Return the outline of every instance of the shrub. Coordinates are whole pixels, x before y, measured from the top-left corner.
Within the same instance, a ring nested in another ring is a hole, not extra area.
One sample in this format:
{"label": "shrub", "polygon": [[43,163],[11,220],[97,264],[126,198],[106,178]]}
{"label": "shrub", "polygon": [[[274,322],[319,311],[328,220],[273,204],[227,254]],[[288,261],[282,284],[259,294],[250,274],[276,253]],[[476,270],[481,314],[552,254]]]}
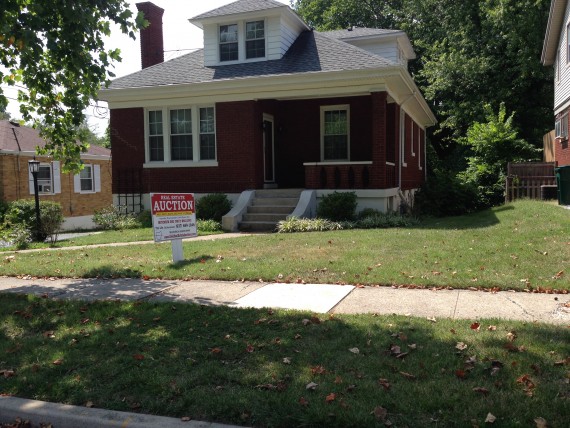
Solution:
{"label": "shrub", "polygon": [[49,235],[53,244],[57,238],[57,234],[64,220],[62,209],[60,204],[52,201],[40,201],[40,214],[41,230],[37,234],[35,201],[31,199],[23,199],[11,202],[5,216],[6,222],[9,228],[14,229],[18,226],[25,228],[33,235],[34,240],[39,241],[44,241]]}
{"label": "shrub", "polygon": [[4,223],[5,215],[9,208],[9,204],[6,201],[0,200],[0,228],[3,223]]}
{"label": "shrub", "polygon": [[18,249],[26,249],[32,241],[32,234],[29,228],[22,224],[18,224],[13,226],[9,233],[7,235],[8,240]]}
{"label": "shrub", "polygon": [[136,219],[137,221],[140,225],[140,227],[146,228],[153,227],[152,216],[151,211],[149,210],[144,210],[142,211],[136,215]]}
{"label": "shrub", "polygon": [[105,230],[116,230],[131,229],[140,227],[140,224],[134,216],[130,214],[123,214],[120,207],[111,205],[95,212],[93,216],[93,222],[101,228]]}
{"label": "shrub", "polygon": [[196,202],[196,215],[198,219],[205,220],[214,220],[221,223],[223,215],[227,214],[231,210],[232,204],[225,194],[219,193],[214,193],[203,196]]}
{"label": "shrub", "polygon": [[339,230],[344,229],[340,223],[321,218],[311,219],[292,217],[288,219],[280,221],[277,226],[278,233],[310,232],[317,231],[326,231]]}
{"label": "shrub", "polygon": [[197,228],[199,231],[208,232],[214,232],[221,231],[222,229],[221,223],[218,222],[214,220],[197,220]]}
{"label": "shrub", "polygon": [[415,195],[414,208],[416,214],[437,217],[441,217],[466,214],[480,209],[479,196],[475,187],[459,180],[451,172],[445,171],[436,171],[434,175],[428,177],[427,181],[423,184]]}
{"label": "shrub", "polygon": [[357,205],[357,197],[355,192],[334,192],[323,197],[320,201],[317,210],[317,216],[323,218],[333,221],[350,221],[354,219]]}
{"label": "shrub", "polygon": [[379,212],[365,217],[356,222],[355,228],[364,229],[382,228],[403,227],[409,227],[417,224],[419,222],[412,217],[400,215],[396,213],[386,213]]}
{"label": "shrub", "polygon": [[358,213],[357,218],[359,220],[360,220],[380,214],[382,214],[382,212],[376,209],[370,208],[365,208]]}

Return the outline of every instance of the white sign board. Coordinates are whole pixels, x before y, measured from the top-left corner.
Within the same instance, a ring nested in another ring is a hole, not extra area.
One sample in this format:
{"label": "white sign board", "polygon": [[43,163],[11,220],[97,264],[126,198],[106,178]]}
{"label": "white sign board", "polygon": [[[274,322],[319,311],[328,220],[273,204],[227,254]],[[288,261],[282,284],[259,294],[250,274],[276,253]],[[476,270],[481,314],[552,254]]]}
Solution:
{"label": "white sign board", "polygon": [[197,237],[197,232],[194,194],[156,193],[151,193],[151,210],[153,222],[154,238],[154,242],[161,242],[171,240],[180,240],[186,238]]}

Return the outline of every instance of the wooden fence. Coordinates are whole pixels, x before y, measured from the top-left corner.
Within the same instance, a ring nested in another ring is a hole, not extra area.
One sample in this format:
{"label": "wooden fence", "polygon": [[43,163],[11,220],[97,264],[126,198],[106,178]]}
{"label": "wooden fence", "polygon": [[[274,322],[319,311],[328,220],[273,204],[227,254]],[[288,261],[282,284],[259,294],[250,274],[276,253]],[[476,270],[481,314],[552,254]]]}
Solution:
{"label": "wooden fence", "polygon": [[554,162],[546,162],[542,163],[509,163],[507,173],[505,199],[507,203],[519,198],[542,199],[542,186],[556,186],[556,181],[554,169],[557,164]]}

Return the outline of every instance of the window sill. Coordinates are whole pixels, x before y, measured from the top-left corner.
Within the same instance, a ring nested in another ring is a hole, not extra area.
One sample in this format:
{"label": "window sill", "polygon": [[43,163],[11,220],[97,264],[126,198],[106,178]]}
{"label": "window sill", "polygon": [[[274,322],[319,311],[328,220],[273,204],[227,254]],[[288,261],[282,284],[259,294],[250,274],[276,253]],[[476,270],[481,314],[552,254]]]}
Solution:
{"label": "window sill", "polygon": [[200,161],[196,162],[192,161],[172,161],[170,162],[147,162],[143,164],[143,168],[188,168],[211,167],[218,167],[218,161]]}
{"label": "window sill", "polygon": [[345,161],[331,161],[311,162],[303,163],[304,166],[324,166],[345,165],[372,165],[372,161],[356,161],[352,162],[347,160]]}

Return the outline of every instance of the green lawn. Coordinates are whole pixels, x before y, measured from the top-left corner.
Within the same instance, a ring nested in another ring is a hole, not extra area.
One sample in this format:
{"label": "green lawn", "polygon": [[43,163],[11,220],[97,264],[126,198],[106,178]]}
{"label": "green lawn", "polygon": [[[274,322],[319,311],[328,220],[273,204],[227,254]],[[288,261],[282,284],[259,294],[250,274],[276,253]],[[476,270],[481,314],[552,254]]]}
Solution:
{"label": "green lawn", "polygon": [[329,316],[298,312],[210,307],[173,303],[70,302],[4,294],[0,296],[0,393],[55,402],[262,427],[324,426],[353,427],[383,426],[388,421],[395,426],[483,426],[489,412],[497,418],[494,427],[535,426],[534,419],[543,418],[550,427],[566,427],[570,411],[569,360],[570,329],[502,320],[479,320],[480,326],[468,321],[438,320],[437,324],[424,319],[395,316]]}
{"label": "green lawn", "polygon": [[318,283],[340,283],[420,286],[425,287],[488,288],[523,290],[570,290],[569,272],[570,258],[570,212],[550,203],[535,201],[522,201],[466,216],[428,220],[412,228],[259,235],[210,242],[188,241],[184,243],[185,262],[172,265],[170,244],[142,245],[108,248],[86,248],[79,250],[15,254],[13,259],[5,259],[2,267],[4,275],[20,275],[68,277],[139,277],[177,279],[253,280]]}

